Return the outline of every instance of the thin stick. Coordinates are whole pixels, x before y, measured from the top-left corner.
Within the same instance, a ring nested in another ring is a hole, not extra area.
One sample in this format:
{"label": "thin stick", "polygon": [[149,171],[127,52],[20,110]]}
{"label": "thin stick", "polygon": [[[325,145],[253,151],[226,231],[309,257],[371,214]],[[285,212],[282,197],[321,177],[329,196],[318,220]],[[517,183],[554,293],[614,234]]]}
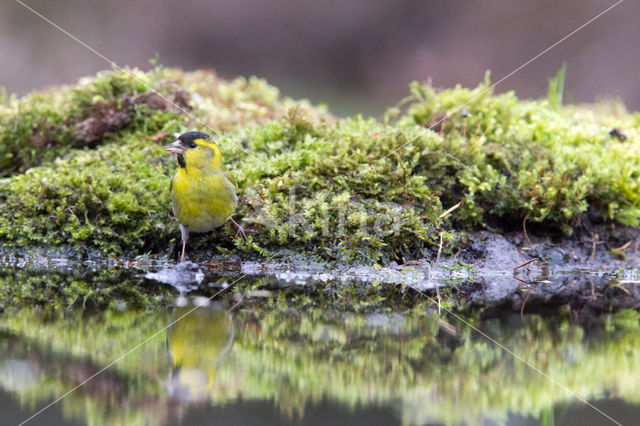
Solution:
{"label": "thin stick", "polygon": [[229,308],[227,312],[232,312],[235,308],[241,304],[245,296],[246,292],[246,290],[245,290],[241,293],[240,297],[237,302],[236,302]]}
{"label": "thin stick", "polygon": [[438,322],[439,326],[442,330],[455,337],[459,336],[458,335],[456,327],[442,319],[439,319]]}
{"label": "thin stick", "polygon": [[530,214],[527,213],[524,218],[522,223],[522,227],[525,238],[527,241],[528,245],[532,245],[532,243],[528,235],[526,227],[526,223]]}
{"label": "thin stick", "polygon": [[439,218],[442,218],[446,216],[460,207],[464,204],[463,201],[460,201],[448,209],[439,216]]}
{"label": "thin stick", "polygon": [[615,288],[617,288],[624,292],[628,295],[630,295],[631,294],[629,290],[625,288],[622,284],[618,284],[613,286]]}
{"label": "thin stick", "polygon": [[534,262],[536,262],[540,260],[539,258],[534,258],[521,264],[513,268],[514,271],[521,268],[526,266]]}
{"label": "thin stick", "polygon": [[632,244],[632,240],[629,241],[621,246],[616,248],[611,249],[613,250],[619,251],[623,251],[625,250]]}
{"label": "thin stick", "polygon": [[595,259],[597,247],[597,241],[599,238],[598,234],[597,233],[593,236],[592,237],[592,249],[590,259],[590,260],[592,263]]}
{"label": "thin stick", "polygon": [[524,319],[524,310],[529,297],[532,294],[528,292],[524,300],[520,310],[520,315],[521,319]]}

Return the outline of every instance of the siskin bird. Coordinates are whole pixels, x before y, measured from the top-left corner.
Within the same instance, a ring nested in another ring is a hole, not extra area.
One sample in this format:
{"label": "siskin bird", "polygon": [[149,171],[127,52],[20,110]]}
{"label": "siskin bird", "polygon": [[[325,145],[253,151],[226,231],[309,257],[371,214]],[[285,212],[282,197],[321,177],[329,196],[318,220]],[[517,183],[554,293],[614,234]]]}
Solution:
{"label": "siskin bird", "polygon": [[239,232],[244,236],[243,230],[231,217],[237,207],[238,201],[234,184],[227,178],[219,148],[207,133],[191,131],[180,135],[177,141],[164,147],[167,152],[176,155],[179,168],[172,180],[170,188],[173,212],[180,226],[182,242],[182,249],[180,261],[184,261],[186,245],[190,232],[207,232],[219,227],[229,220],[237,227]]}

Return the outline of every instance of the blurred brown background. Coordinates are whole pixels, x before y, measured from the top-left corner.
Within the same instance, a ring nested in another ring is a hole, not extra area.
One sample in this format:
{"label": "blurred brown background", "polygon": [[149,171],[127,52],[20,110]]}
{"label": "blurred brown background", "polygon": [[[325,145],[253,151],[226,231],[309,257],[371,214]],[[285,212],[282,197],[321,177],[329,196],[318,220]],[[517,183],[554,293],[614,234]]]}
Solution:
{"label": "blurred brown background", "polygon": [[[150,68],[149,59],[157,56],[162,64],[186,68],[214,68],[224,76],[255,75],[267,78],[287,95],[328,103],[333,111],[342,115],[360,111],[376,115],[406,95],[408,81],[431,78],[436,86],[447,87],[458,83],[474,87],[489,68],[495,82],[611,5],[616,0],[329,0],[319,1],[287,0],[164,0],[22,0],[118,64]],[[564,61],[568,64],[567,89],[570,101],[591,101],[602,98],[621,98],[631,110],[640,107],[638,42],[640,38],[640,2],[626,1],[500,85],[498,91],[515,89],[521,97],[545,96],[548,77],[556,73]],[[0,84],[18,95],[50,85],[70,82],[110,66],[104,61],[13,0],[3,0],[0,10]]]}

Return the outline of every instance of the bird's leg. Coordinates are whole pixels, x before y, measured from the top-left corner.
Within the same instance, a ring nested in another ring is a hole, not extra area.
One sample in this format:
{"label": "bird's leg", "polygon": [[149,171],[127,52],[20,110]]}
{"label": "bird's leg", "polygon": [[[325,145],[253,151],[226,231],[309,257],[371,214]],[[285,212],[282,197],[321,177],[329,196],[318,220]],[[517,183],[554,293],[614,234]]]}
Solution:
{"label": "bird's leg", "polygon": [[186,248],[186,244],[188,240],[188,236],[189,234],[187,226],[180,224],[181,237],[182,241],[182,250],[180,259],[180,263],[184,262],[185,252]]}
{"label": "bird's leg", "polygon": [[230,219],[229,219],[233,225],[237,228],[237,234],[239,234],[244,238],[242,239],[247,240],[247,237],[242,226],[237,223],[231,216]]}

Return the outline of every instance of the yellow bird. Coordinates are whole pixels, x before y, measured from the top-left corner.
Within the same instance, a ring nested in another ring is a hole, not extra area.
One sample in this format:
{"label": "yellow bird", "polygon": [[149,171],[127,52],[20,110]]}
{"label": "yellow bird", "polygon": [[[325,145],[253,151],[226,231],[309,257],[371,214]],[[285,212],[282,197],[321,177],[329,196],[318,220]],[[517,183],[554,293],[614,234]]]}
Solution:
{"label": "yellow bird", "polygon": [[190,232],[207,232],[219,227],[229,220],[238,228],[238,232],[245,236],[243,230],[231,217],[237,207],[238,201],[235,186],[227,177],[219,148],[206,133],[193,131],[181,134],[176,141],[164,147],[167,152],[176,155],[179,168],[172,180],[170,188],[173,212],[180,225],[182,241],[182,250],[180,262],[184,261],[186,245]]}

